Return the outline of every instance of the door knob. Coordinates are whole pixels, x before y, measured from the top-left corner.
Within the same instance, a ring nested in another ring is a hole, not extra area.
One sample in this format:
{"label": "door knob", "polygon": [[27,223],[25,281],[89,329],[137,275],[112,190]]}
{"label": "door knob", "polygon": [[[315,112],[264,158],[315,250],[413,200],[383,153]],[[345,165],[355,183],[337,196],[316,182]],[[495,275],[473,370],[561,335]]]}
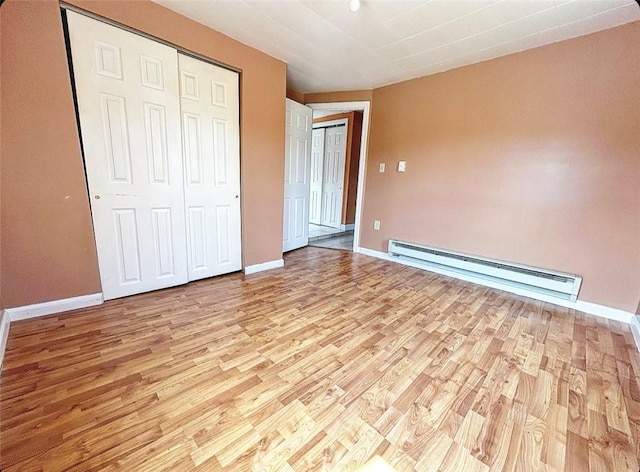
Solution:
{"label": "door knob", "polygon": [[100,199],[101,197],[101,196],[97,194],[97,195],[94,196],[95,199]]}

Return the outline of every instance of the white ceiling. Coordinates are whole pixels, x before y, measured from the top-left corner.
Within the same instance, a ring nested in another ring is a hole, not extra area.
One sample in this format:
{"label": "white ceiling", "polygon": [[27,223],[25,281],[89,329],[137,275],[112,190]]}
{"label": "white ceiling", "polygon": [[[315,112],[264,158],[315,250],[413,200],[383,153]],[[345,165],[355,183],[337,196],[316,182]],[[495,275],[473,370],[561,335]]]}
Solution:
{"label": "white ceiling", "polygon": [[302,93],[348,90],[369,89],[443,71],[640,20],[640,5],[632,0],[361,0],[362,6],[355,14],[349,10],[349,0],[153,0],[158,3],[240,41],[286,62],[288,85]]}

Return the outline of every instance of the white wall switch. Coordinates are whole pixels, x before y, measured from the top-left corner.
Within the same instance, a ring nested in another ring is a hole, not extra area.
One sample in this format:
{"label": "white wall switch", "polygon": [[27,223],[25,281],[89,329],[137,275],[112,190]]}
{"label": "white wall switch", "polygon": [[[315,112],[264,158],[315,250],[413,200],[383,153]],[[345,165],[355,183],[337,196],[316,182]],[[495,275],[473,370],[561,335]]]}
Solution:
{"label": "white wall switch", "polygon": [[379,166],[379,173],[383,173],[385,172],[386,164],[384,163],[380,163]]}
{"label": "white wall switch", "polygon": [[373,229],[377,231],[378,230],[380,230],[380,221],[378,220],[374,220],[374,222]]}
{"label": "white wall switch", "polygon": [[406,161],[399,161],[398,164],[398,172],[405,172],[406,170]]}

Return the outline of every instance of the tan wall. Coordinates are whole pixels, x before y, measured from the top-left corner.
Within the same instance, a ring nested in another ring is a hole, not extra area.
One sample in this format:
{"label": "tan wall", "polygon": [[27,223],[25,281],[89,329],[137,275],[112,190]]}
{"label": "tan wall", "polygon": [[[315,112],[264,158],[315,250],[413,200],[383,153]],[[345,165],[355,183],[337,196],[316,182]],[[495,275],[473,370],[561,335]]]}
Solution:
{"label": "tan wall", "polygon": [[[361,246],[384,252],[389,238],[396,238],[483,256],[575,273],[585,277],[579,299],[635,312],[640,298],[640,69],[640,21],[625,26],[425,78],[421,78],[375,90],[366,185]],[[396,173],[397,161],[407,160],[407,173]],[[387,173],[378,173],[379,162],[387,162]],[[373,219],[381,220],[381,231],[373,231]]]}
{"label": "tan wall", "polygon": [[[2,292],[5,308],[92,293],[100,291],[97,263],[67,65],[59,6],[56,1],[30,2],[9,0],[2,6],[3,46],[8,69],[2,76],[4,114],[12,119],[2,121]],[[243,250],[244,265],[250,265],[278,259],[282,257],[282,225],[284,158],[285,64],[149,1],[124,2],[71,0],[72,4],[241,70],[241,155]]]}
{"label": "tan wall", "polygon": [[100,292],[96,256],[68,70],[57,2],[34,3],[9,0],[3,4],[2,35],[3,60],[2,81],[2,173],[1,177],[2,207],[2,254],[1,281],[4,307],[11,307],[93,293]]}
{"label": "tan wall", "polygon": [[304,104],[304,100],[305,98],[304,94],[301,93],[293,89],[287,87],[286,92],[286,97],[299,103]]}
{"label": "tan wall", "polygon": [[329,92],[305,94],[304,96],[305,104],[314,103],[329,103],[355,101],[371,101],[373,96],[373,90],[358,90],[356,91],[351,91]]}

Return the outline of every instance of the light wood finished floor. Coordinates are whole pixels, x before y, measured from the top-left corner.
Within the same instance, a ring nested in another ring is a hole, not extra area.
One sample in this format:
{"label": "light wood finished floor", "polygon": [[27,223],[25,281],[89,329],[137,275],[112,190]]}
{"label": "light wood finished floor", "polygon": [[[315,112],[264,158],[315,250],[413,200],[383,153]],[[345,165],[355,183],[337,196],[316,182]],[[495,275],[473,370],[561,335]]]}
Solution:
{"label": "light wood finished floor", "polygon": [[378,454],[399,471],[541,471],[554,472],[637,471],[640,439],[640,361],[627,326],[361,255],[318,248],[306,248],[287,255],[286,268],[249,276],[234,274],[181,287],[106,303],[100,307],[12,324],[1,380],[1,467],[3,471],[205,471],[349,471]]}

